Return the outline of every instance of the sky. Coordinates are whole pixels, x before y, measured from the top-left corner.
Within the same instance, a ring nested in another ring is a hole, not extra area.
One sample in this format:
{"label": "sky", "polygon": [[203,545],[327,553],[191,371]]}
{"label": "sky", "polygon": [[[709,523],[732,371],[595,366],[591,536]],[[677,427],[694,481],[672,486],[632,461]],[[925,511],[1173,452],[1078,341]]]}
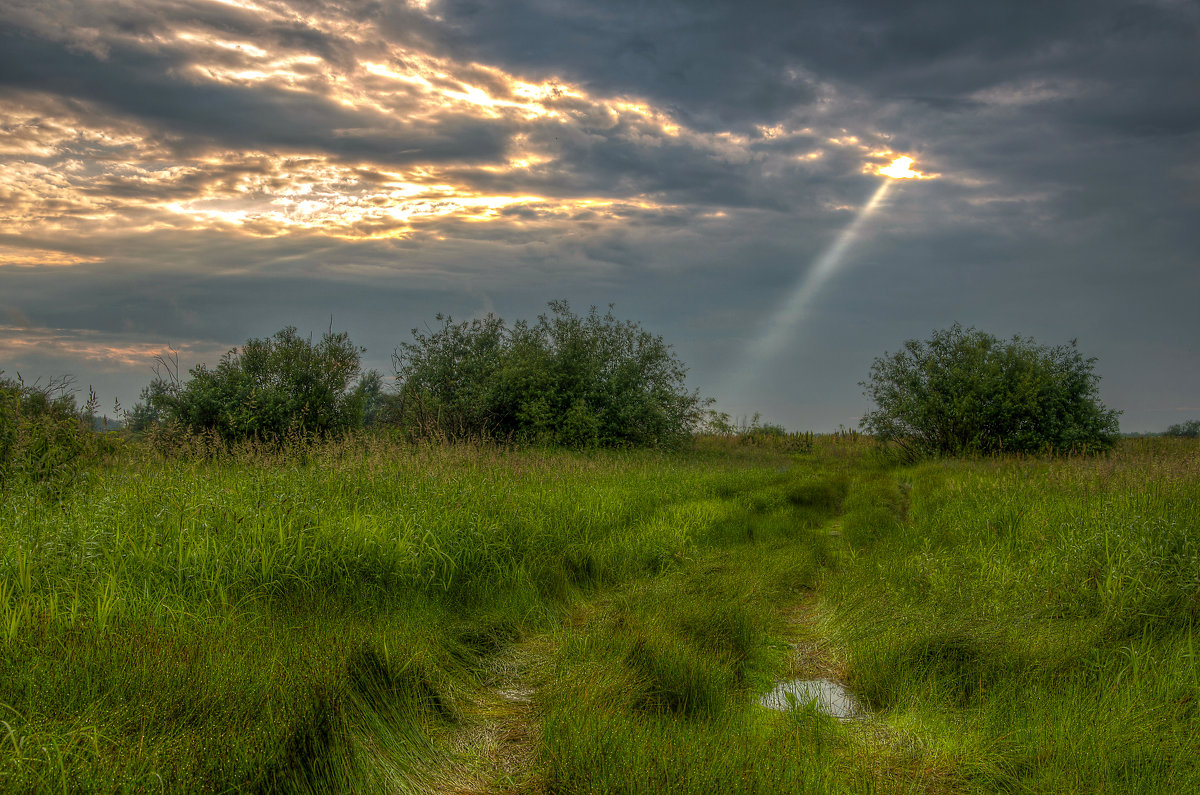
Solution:
{"label": "sky", "polygon": [[870,406],[860,387],[874,358],[958,321],[1003,338],[1018,334],[1052,346],[1071,341],[1095,360],[1102,398],[1127,431],[1153,431],[1200,415],[1200,8],[1194,0],[1007,2],[840,0],[836,2],[465,0],[0,0],[0,369],[30,381],[67,375],[98,390],[103,410],[133,403],[159,357],[175,350],[183,371],[290,324],[316,338],[332,327],[367,349],[363,363],[390,375],[392,350],[436,316],[534,318],[558,298],[582,313],[594,304],[662,336],[689,367],[688,383],[736,418],[754,413],[798,431],[853,427]]}

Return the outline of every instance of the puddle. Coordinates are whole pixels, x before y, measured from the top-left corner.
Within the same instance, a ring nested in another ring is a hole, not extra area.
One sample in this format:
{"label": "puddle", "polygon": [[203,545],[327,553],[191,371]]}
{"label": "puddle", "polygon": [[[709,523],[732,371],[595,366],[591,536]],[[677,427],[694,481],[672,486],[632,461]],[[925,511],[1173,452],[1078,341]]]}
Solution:
{"label": "puddle", "polygon": [[864,713],[854,696],[839,683],[827,679],[805,680],[797,679],[779,683],[773,691],[763,696],[758,703],[767,708],[784,711],[812,703],[818,711],[841,720],[853,719],[863,717]]}

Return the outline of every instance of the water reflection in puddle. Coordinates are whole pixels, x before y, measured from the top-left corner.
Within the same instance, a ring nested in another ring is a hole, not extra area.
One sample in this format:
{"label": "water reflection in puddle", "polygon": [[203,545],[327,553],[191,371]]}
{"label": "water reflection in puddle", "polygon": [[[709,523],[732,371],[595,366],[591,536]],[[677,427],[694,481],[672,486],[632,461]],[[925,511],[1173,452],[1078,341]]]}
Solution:
{"label": "water reflection in puddle", "polygon": [[812,704],[816,710],[842,720],[853,719],[863,716],[863,711],[852,694],[836,682],[824,679],[808,680],[795,679],[779,683],[774,690],[761,698],[759,703],[768,708],[783,711]]}

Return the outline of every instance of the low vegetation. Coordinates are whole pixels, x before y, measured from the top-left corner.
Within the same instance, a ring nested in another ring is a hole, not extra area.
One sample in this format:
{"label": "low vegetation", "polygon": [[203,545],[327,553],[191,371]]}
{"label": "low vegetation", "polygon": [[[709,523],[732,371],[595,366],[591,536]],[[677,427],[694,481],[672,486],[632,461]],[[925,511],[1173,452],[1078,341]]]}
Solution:
{"label": "low vegetation", "polygon": [[489,440],[584,448],[604,447],[677,447],[688,440],[710,402],[685,386],[686,368],[663,339],[644,330],[639,324],[592,310],[577,316],[566,302],[556,301],[534,322],[518,321],[511,325],[493,315],[460,324],[438,314],[439,327],[427,333],[413,328],[411,340],[401,342],[394,353],[395,387],[386,389],[380,372],[361,372],[361,352],[344,333],[327,332],[317,344],[299,336],[293,326],[229,351],[213,369],[201,363],[180,378],[176,359],[161,359],[157,374],[130,413],[128,427],[137,434],[165,430],[172,439],[180,433],[215,436],[227,443],[249,440],[280,442],[290,439],[335,436],[365,427],[388,426],[405,440]]}
{"label": "low vegetation", "polygon": [[317,344],[300,336],[294,327],[286,327],[267,339],[253,339],[225,354],[217,366],[211,369],[202,363],[191,369],[186,380],[179,378],[177,361],[161,360],[159,374],[142,393],[142,401],[131,411],[131,429],[144,432],[152,423],[165,423],[195,434],[209,433],[227,442],[251,439],[278,441],[290,435],[326,437],[359,428],[363,423],[369,387],[375,380],[363,379],[354,387],[360,375],[360,350],[350,340],[348,334],[328,332]]}
{"label": "low vegetation", "polygon": [[92,392],[83,407],[78,405],[70,379],[60,379],[47,384],[27,384],[19,379],[6,378],[0,369],[0,489],[10,480],[35,484],[41,487],[60,487],[73,481],[85,468],[114,447],[112,440],[106,440],[92,431],[98,401]]}
{"label": "low vegetation", "polygon": [[1181,438],[1200,438],[1200,420],[1191,420],[1169,426],[1165,433],[1166,436]]}
{"label": "low vegetation", "polygon": [[[788,451],[718,435],[700,439],[688,452],[576,452],[477,445],[400,445],[377,436],[280,446],[213,442],[165,457],[146,445],[125,445],[50,502],[31,480],[11,481],[2,493],[0,552],[0,788],[9,791],[682,791],[1189,791],[1199,784],[1195,623],[1200,597],[1200,448],[1187,439],[1125,439],[1109,456],[1050,459],[1021,457],[895,465],[867,437],[816,437],[808,450]],[[843,724],[806,705],[777,714],[756,705],[774,681],[792,676],[837,678],[857,693],[871,717]]]}

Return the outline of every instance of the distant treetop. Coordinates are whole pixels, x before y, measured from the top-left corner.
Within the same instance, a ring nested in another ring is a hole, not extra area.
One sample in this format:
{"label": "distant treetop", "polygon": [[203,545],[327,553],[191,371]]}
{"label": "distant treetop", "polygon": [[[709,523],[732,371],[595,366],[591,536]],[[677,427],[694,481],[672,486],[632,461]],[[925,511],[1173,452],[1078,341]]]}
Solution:
{"label": "distant treetop", "polygon": [[1166,431],[1164,435],[1173,437],[1188,438],[1195,438],[1200,437],[1200,419],[1195,419],[1172,425]]}

